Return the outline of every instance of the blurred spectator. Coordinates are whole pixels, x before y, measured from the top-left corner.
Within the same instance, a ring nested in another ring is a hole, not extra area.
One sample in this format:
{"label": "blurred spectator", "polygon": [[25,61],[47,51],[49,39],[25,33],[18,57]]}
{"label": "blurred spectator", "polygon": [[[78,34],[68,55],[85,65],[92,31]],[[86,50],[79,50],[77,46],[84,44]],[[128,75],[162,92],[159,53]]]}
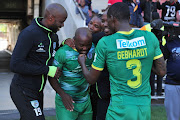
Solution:
{"label": "blurred spectator", "polygon": [[[155,73],[151,72],[150,81],[151,91],[151,95],[154,96],[155,94]],[[160,96],[162,95],[162,82],[163,78],[157,75],[157,95]],[[150,24],[149,24],[147,24],[143,26],[140,30],[143,30],[153,32],[151,31],[152,29]],[[153,12],[152,15],[152,20],[155,20],[160,19],[159,14],[157,12]],[[160,40],[160,48],[162,48],[162,42],[161,41],[163,40]],[[164,31],[164,27],[163,26],[160,28],[163,32]],[[159,38],[162,39],[162,37]]]}
{"label": "blurred spectator", "polygon": [[85,0],[85,5],[88,6],[89,11],[88,9],[89,15],[91,18],[92,16],[92,8],[91,4],[92,4],[91,0]]}
{"label": "blurred spectator", "polygon": [[[165,84],[165,102],[164,102],[166,110],[167,118],[169,120],[180,120],[180,85],[180,37],[176,36],[177,37],[171,40],[172,41],[167,41],[165,47],[163,47],[163,53],[166,60],[167,58],[167,74]],[[180,28],[174,28],[175,34],[179,35]]]}
{"label": "blurred spectator", "polygon": [[[88,6],[85,5],[85,0],[80,0],[80,4],[78,6],[82,11],[86,19],[86,24],[87,26],[90,20],[90,18],[88,10],[89,10]],[[78,8],[76,6],[76,14],[79,14],[80,12]]]}
{"label": "blurred spectator", "polygon": [[126,4],[127,3],[128,4],[130,12],[130,25],[133,27],[142,27],[143,25],[143,19],[141,14],[142,10],[141,10],[139,1],[133,0],[127,0]]}
{"label": "blurred spectator", "polygon": [[160,0],[157,0],[157,7],[158,9],[162,9],[162,15],[161,19],[164,21],[176,21],[176,14],[179,9],[180,11],[180,6],[179,2],[176,1],[175,3],[175,0],[171,0],[165,1],[166,2],[162,3],[162,6],[159,1]]}
{"label": "blurred spectator", "polygon": [[108,6],[104,9],[102,9],[102,12],[106,12],[104,11],[108,10],[109,7],[115,3],[119,2],[123,2],[123,0],[108,0]]}
{"label": "blurred spectator", "polygon": [[152,0],[140,0],[140,6],[142,10],[143,12],[144,10],[144,25],[149,23],[152,22],[152,14],[153,12],[157,12],[157,3],[156,2],[152,2]]}
{"label": "blurred spectator", "polygon": [[95,9],[93,10],[92,11],[92,16],[98,15],[99,14],[99,10]]}
{"label": "blurred spectator", "polygon": [[[92,32],[92,42],[96,45],[99,39],[100,39],[104,36],[102,32],[100,31],[102,31],[101,20],[101,16],[99,15],[95,15],[95,17],[94,15],[88,25],[89,30]],[[93,120],[96,120],[97,110],[97,102],[98,96],[96,90],[96,85],[94,84],[95,85],[91,85],[90,88],[90,95],[92,107],[93,113]]]}

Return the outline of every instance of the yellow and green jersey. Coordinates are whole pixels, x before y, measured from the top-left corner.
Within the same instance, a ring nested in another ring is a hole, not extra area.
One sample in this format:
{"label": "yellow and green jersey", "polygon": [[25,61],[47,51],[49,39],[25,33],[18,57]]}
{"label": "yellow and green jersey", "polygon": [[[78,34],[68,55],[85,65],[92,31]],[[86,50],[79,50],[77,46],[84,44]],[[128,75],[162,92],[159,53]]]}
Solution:
{"label": "yellow and green jersey", "polygon": [[[88,98],[88,89],[89,85],[83,75],[81,67],[78,62],[78,58],[79,54],[78,52],[67,45],[65,45],[59,49],[56,53],[54,58],[53,65],[61,68],[62,70],[62,74],[60,78],[59,79],[59,83],[61,87],[65,92],[71,96],[76,103],[81,103],[87,100]],[[90,50],[87,55],[86,64],[87,67],[90,68],[94,58],[95,48],[93,44]]]}
{"label": "yellow and green jersey", "polygon": [[150,103],[150,88],[149,79],[151,71],[153,60],[157,59],[163,56],[161,51],[159,47],[159,42],[153,33],[145,31],[137,30],[132,30],[128,32],[124,32],[120,31],[112,35],[104,37],[98,42],[95,52],[95,57],[93,62],[92,67],[93,68],[97,70],[102,71],[104,67],[105,61],[110,75],[110,80],[111,98],[111,103],[113,102],[117,102],[117,104],[121,104],[144,105],[149,105]]}

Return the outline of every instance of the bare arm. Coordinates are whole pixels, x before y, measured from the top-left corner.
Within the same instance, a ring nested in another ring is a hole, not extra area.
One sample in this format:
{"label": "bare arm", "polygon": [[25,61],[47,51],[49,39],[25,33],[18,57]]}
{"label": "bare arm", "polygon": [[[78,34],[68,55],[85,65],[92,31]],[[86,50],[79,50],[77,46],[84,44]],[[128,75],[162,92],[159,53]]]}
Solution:
{"label": "bare arm", "polygon": [[80,54],[78,58],[78,61],[82,68],[82,69],[84,76],[88,83],[93,84],[95,84],[101,72],[101,71],[96,70],[92,68],[91,69],[90,71],[88,70],[86,66],[85,61],[86,58],[84,54]]}
{"label": "bare arm", "polygon": [[153,61],[152,71],[156,74],[162,77],[166,74],[166,67],[165,62],[163,57],[160,58]]}
{"label": "bare arm", "polygon": [[61,96],[62,100],[63,103],[66,109],[70,111],[73,111],[74,107],[72,103],[74,103],[74,102],[71,96],[65,93],[64,91],[60,86],[57,80],[58,79],[52,78],[48,77],[50,78],[48,79],[50,84],[51,84],[52,88]]}

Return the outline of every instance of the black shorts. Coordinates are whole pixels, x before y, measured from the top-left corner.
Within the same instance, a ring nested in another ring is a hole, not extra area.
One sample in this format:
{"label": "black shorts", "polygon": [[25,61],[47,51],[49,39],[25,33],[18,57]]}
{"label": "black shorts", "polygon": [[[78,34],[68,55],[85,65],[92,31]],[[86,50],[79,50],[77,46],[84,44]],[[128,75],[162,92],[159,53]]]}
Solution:
{"label": "black shorts", "polygon": [[20,120],[45,120],[43,112],[43,92],[34,91],[26,88],[21,87],[21,86],[16,84],[12,82],[10,86],[10,94],[12,99],[18,110],[20,114]]}

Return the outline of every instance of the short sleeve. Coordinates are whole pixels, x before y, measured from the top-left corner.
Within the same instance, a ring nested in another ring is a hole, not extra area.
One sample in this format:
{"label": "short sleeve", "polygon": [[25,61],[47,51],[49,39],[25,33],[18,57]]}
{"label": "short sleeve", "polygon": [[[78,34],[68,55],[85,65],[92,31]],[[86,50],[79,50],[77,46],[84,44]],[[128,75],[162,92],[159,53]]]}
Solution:
{"label": "short sleeve", "polygon": [[107,51],[106,47],[107,47],[105,43],[105,41],[102,37],[102,39],[100,39],[96,47],[95,52],[94,60],[92,66],[92,68],[96,70],[101,71],[104,69],[105,59],[106,61],[105,57],[106,59],[106,49]]}
{"label": "short sleeve", "polygon": [[60,48],[56,53],[54,58],[53,63],[52,65],[60,68],[61,70],[63,66],[63,63],[64,65],[66,58],[65,60],[66,56],[65,58],[66,55],[64,49]]}
{"label": "short sleeve", "polygon": [[158,39],[157,38],[153,33],[149,32],[151,37],[150,37],[153,41],[154,39],[154,52],[155,52],[154,56],[154,60],[158,59],[162,57],[163,57],[163,55],[160,48]]}

